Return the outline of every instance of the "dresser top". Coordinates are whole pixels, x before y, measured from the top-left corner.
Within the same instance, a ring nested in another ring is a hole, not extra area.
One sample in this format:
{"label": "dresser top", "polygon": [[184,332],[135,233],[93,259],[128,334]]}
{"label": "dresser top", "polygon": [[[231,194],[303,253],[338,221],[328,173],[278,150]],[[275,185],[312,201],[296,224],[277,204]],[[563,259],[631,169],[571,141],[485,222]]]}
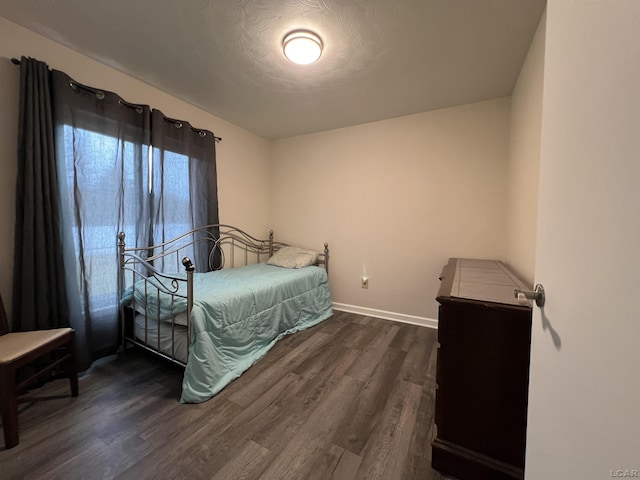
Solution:
{"label": "dresser top", "polygon": [[497,303],[507,305],[532,308],[532,301],[521,302],[514,297],[514,288],[527,290],[531,288],[523,282],[500,261],[452,258],[444,269],[442,276],[443,284],[438,296]]}

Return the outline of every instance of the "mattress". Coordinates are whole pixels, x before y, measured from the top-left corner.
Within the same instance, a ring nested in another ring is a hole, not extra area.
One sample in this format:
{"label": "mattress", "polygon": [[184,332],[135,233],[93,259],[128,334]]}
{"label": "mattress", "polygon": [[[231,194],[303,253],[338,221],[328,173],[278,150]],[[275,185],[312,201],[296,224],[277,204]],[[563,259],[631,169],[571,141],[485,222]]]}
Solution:
{"label": "mattress", "polygon": [[186,364],[187,360],[187,331],[186,327],[179,325],[175,325],[173,331],[174,350],[172,352],[172,327],[171,323],[164,321],[160,322],[159,336],[158,333],[158,322],[150,319],[147,322],[147,333],[145,338],[145,319],[144,315],[136,315],[134,324],[135,328],[135,336],[137,340],[149,347],[159,351]]}
{"label": "mattress", "polygon": [[[313,266],[291,269],[261,263],[237,268],[205,273],[194,274],[194,299],[190,317],[191,327],[191,339],[182,387],[181,403],[198,403],[208,400],[266,354],[281,337],[302,330],[324,321],[333,314],[327,275],[324,268]],[[159,333],[156,320],[150,320],[146,343],[156,349],[159,334],[162,353],[171,354],[171,323],[167,319],[178,320],[187,307],[185,297],[171,295],[139,282],[126,291],[122,301],[129,301],[138,311],[141,307],[149,318],[161,318]],[[144,338],[144,315],[136,320],[136,336]],[[180,353],[186,350],[184,336],[180,335]],[[184,295],[185,285],[179,285],[177,294]],[[151,283],[171,282],[165,279],[154,279]]]}

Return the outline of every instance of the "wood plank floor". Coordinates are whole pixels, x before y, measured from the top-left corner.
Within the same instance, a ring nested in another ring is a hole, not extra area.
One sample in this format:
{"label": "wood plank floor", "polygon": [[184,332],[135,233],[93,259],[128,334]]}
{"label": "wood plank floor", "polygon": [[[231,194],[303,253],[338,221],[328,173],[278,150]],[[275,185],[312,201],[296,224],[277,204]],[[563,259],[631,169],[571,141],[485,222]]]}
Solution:
{"label": "wood plank floor", "polygon": [[430,441],[433,436],[436,330],[340,312],[314,328],[284,338],[259,362],[209,402],[184,406],[178,402],[183,370],[137,350],[98,361],[80,380],[80,397],[70,398],[67,380],[57,380],[25,395],[20,404],[20,444],[12,450],[0,450],[0,479],[26,478],[108,479],[176,478],[230,480],[246,479],[437,480],[444,478],[430,468]]}

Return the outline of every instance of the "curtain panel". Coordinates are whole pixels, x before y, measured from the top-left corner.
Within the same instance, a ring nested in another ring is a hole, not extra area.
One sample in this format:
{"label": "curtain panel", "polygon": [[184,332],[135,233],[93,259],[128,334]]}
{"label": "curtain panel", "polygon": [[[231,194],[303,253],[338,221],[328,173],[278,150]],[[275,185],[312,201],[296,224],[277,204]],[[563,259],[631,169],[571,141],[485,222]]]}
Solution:
{"label": "curtain panel", "polygon": [[[152,244],[162,243],[198,226],[219,223],[217,196],[215,137],[212,132],[194,128],[187,122],[168,118],[159,110],[153,108],[151,120],[151,143],[153,148],[152,223]],[[202,241],[196,243],[192,251],[187,253],[193,261],[197,271],[208,271],[209,254],[207,242]],[[154,266],[166,271],[181,271],[182,266],[174,263],[169,265],[164,263],[175,259],[164,258]]]}
{"label": "curtain panel", "polygon": [[116,352],[119,342],[119,332],[117,286],[118,263],[116,240],[119,231],[126,231],[130,243],[146,244],[150,237],[150,201],[148,192],[150,127],[150,107],[124,103],[117,94],[83,87],[61,71],[52,71],[54,122],[56,126],[56,154],[61,193],[61,220],[71,325],[76,331],[80,368],[87,368],[94,359]]}
{"label": "curtain panel", "polygon": [[59,194],[54,146],[54,126],[51,107],[51,77],[47,64],[22,56],[20,74],[19,134],[18,145],[18,171],[16,189],[16,205],[12,331],[25,331],[69,326],[69,320],[60,228]]}
{"label": "curtain panel", "polygon": [[[80,370],[88,368],[93,360],[115,352],[120,342],[119,321],[117,233],[124,230],[127,243],[142,246],[163,241],[198,226],[218,222],[215,137],[210,131],[194,129],[186,122],[169,119],[146,105],[130,104],[114,93],[79,84],[63,72],[49,70],[43,62],[36,62],[49,84],[25,91],[21,103],[32,105],[34,95],[44,92],[41,117],[49,118],[46,136],[41,141],[21,132],[20,145],[31,158],[31,150],[38,150],[38,168],[20,157],[22,175],[19,179],[17,203],[22,224],[32,224],[23,209],[40,222],[46,235],[23,228],[18,232],[18,219],[16,225],[16,255],[15,286],[19,305],[46,305],[46,310],[60,310],[58,317],[41,315],[40,310],[25,315],[25,308],[17,311],[21,329],[37,319],[36,329],[68,324],[75,329]],[[195,250],[192,254],[200,268],[205,265],[207,253]],[[22,184],[42,190],[38,193],[29,193]],[[174,270],[173,266],[156,265],[156,267]],[[36,113],[25,113],[26,118],[35,117]],[[23,57],[21,65],[30,65]],[[21,241],[27,237],[33,237],[32,241]]]}

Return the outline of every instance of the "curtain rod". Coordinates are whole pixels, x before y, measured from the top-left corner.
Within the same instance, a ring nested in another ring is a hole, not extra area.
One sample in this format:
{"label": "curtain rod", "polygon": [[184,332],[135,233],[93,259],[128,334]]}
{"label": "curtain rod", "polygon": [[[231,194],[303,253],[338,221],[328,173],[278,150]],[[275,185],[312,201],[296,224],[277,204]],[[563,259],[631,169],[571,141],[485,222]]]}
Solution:
{"label": "curtain rod", "polygon": [[[91,88],[74,81],[71,85],[73,89],[74,84],[82,88],[84,88],[94,93],[98,92],[102,94],[104,99],[104,93],[96,89]],[[134,107],[138,107],[138,105],[130,103],[120,99],[119,103],[127,106]],[[178,120],[172,119],[165,117],[165,120],[172,122],[182,127],[182,122]],[[16,58],[11,58],[11,62],[15,65],[20,65],[22,61]],[[222,138],[214,135],[214,141],[219,144],[222,140]],[[200,133],[205,131],[203,130],[192,127],[191,129]]]}
{"label": "curtain rod", "polygon": [[[170,123],[174,124],[178,128],[183,128],[184,122],[180,120],[167,117],[163,114],[163,120]],[[202,136],[206,136],[208,130],[200,129],[190,126],[190,129],[194,132],[198,132],[197,133]],[[212,131],[213,137],[215,142],[218,143],[222,141],[222,138],[215,136]]]}

